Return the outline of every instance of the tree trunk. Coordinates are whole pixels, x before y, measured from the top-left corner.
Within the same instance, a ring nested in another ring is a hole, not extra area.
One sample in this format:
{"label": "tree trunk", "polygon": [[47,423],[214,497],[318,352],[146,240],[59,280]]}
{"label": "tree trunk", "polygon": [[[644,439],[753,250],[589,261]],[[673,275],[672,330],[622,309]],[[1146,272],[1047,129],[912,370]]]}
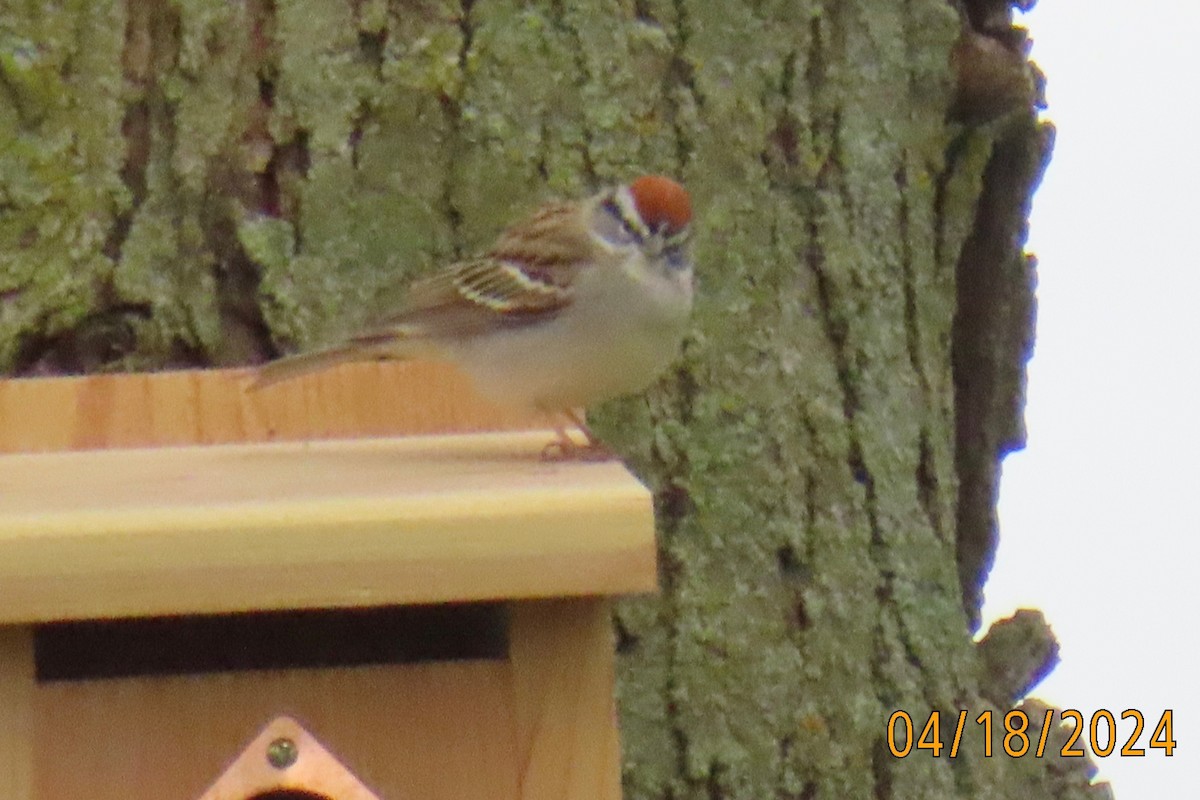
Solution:
{"label": "tree trunk", "polygon": [[[0,9],[0,368],[17,375],[248,363],[325,341],[360,323],[412,275],[486,245],[515,213],[553,195],[574,195],[651,170],[677,175],[694,194],[699,292],[694,329],[677,368],[646,396],[614,402],[596,413],[597,427],[657,493],[663,594],[622,604],[617,616],[626,791],[629,798],[1084,798],[1104,794],[1086,786],[1086,763],[1002,755],[1003,723],[996,719],[998,757],[983,758],[979,713],[1008,710],[1052,658],[1043,622],[1026,618],[1024,646],[996,646],[986,658],[972,641],[981,587],[994,550],[997,462],[1020,442],[1023,371],[1031,342],[1033,265],[1021,251],[1028,200],[1049,152],[1050,130],[1035,120],[1030,76],[1004,0],[880,0],[789,2],[685,0],[405,0],[85,1],[51,4],[17,0]],[[891,755],[884,727],[895,709],[907,710],[919,732],[932,711],[970,716],[959,756]]]}

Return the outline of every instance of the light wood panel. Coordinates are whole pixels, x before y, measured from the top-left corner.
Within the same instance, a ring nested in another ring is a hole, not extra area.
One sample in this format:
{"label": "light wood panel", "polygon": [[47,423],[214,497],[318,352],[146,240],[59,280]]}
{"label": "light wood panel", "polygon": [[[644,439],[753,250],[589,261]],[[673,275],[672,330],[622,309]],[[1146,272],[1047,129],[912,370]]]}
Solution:
{"label": "light wood panel", "polygon": [[536,432],[12,455],[0,457],[0,622],[34,622],[54,619],[416,603],[653,591],[656,582],[652,502],[648,491],[617,462],[546,463],[538,457],[547,434]]}
{"label": "light wood panel", "polygon": [[446,366],[408,363],[352,365],[247,395],[248,370],[233,370],[0,381],[0,519],[0,623],[472,600],[511,599],[510,655],[504,660],[35,683],[30,627],[0,627],[0,796],[15,800],[87,797],[93,800],[195,800],[263,724],[283,713],[296,718],[383,799],[617,800],[620,794],[611,633],[606,595],[655,589],[653,518],[649,493],[617,463],[545,463],[538,456],[550,437],[537,420],[492,407],[477,398],[461,375]]}
{"label": "light wood panel", "polygon": [[517,800],[521,760],[515,748],[510,666],[505,660],[314,670],[285,670],[41,684],[37,692],[35,797],[47,800],[197,800],[264,725],[283,713],[296,719],[382,800]]}
{"label": "light wood panel", "polygon": [[507,660],[309,670],[283,670],[40,684],[36,698],[36,798],[86,797],[97,800],[193,800],[215,781],[263,726],[281,713],[295,718],[382,800],[460,800],[620,800],[619,745],[612,695],[613,655],[608,602],[602,599],[527,601],[514,604],[510,629],[511,651]]}
{"label": "light wood panel", "polygon": [[31,800],[33,796],[33,758],[34,748],[33,731],[35,678],[32,632],[28,627],[0,627],[0,796],[8,800]]}
{"label": "light wood panel", "polygon": [[0,452],[30,452],[103,448],[315,439],[517,429],[545,426],[545,421],[488,404],[475,394],[468,379],[449,365],[417,362],[349,364],[253,392],[245,391],[254,376],[251,369],[204,370],[50,378],[0,380]]}
{"label": "light wood panel", "polygon": [[550,600],[513,604],[509,654],[513,665],[518,751],[521,756],[521,797],[525,800],[619,800],[620,796],[620,750],[613,690],[615,677],[614,648],[609,603],[603,599],[592,602]]}

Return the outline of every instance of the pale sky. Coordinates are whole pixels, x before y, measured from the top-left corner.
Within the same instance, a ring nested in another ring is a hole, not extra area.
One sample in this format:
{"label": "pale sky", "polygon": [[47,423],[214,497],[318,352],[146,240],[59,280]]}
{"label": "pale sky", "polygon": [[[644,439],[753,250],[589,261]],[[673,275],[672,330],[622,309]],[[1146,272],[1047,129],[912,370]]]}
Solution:
{"label": "pale sky", "polygon": [[[1174,709],[1177,750],[1171,759],[1149,749],[1145,758],[1112,756],[1098,760],[1102,776],[1111,780],[1117,800],[1165,800],[1200,797],[1200,736],[1195,723],[1200,704],[1200,511],[1194,506],[1200,497],[1200,178],[1200,4],[1180,2],[1134,3],[1111,0],[1044,0],[1022,20],[1035,37],[1034,57],[1049,77],[1047,118],[1059,128],[1054,157],[1034,204],[1030,248],[1039,258],[1037,349],[1029,369],[1027,450],[1007,458],[1001,489],[1001,542],[996,566],[986,587],[985,623],[1024,606],[1043,608],[1062,645],[1062,664],[1032,694],[1090,717],[1098,708],[1140,710],[1151,727],[1166,709]],[[1132,722],[1118,723],[1118,748],[1132,732]],[[1147,747],[1149,726],[1136,746]]]}

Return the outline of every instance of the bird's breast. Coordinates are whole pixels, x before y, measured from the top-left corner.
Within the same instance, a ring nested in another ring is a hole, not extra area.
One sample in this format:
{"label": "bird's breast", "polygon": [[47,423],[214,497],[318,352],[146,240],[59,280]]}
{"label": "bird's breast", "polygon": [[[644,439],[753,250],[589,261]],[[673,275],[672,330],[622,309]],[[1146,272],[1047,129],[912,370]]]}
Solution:
{"label": "bird's breast", "polygon": [[575,301],[552,319],[479,337],[462,345],[457,359],[484,395],[501,404],[548,410],[585,406],[613,397],[639,391],[651,384],[676,356],[688,323],[691,302],[690,283],[670,283],[666,276],[629,275],[614,269],[576,287]]}

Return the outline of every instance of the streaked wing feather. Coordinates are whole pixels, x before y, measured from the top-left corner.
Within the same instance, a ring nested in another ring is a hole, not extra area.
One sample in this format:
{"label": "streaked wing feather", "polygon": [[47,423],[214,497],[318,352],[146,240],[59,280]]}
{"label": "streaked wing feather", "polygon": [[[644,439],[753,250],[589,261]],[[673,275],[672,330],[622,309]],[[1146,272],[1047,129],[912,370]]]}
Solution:
{"label": "streaked wing feather", "polygon": [[572,303],[577,273],[597,260],[597,244],[575,203],[548,204],[526,220],[506,229],[488,254],[452,265],[436,274],[411,284],[403,309],[339,345],[324,350],[292,356],[264,366],[251,388],[255,389],[344,362],[374,359],[402,359],[437,353],[442,345],[438,340],[472,336],[501,328],[532,324],[559,313]]}
{"label": "streaked wing feather", "polygon": [[[411,285],[404,310],[363,334],[368,337],[403,328],[406,336],[468,336],[500,327],[525,325],[559,313],[573,301],[572,284],[581,265],[594,260],[594,242],[573,204],[562,203],[545,206],[528,219],[506,230],[487,254],[455,264]],[[529,245],[531,239],[538,242],[536,249]]]}
{"label": "streaked wing feather", "polygon": [[478,259],[457,264],[440,273],[414,283],[409,291],[405,308],[355,338],[370,339],[391,334],[412,338],[469,336],[499,327],[528,324],[559,312],[571,302],[571,290],[567,287],[544,281],[547,275],[525,276],[511,263]]}
{"label": "streaked wing feather", "polygon": [[458,295],[469,302],[486,307],[501,315],[535,313],[561,308],[570,301],[571,290],[561,276],[546,268],[523,268],[514,262],[486,259],[468,263],[454,276],[453,285]]}

